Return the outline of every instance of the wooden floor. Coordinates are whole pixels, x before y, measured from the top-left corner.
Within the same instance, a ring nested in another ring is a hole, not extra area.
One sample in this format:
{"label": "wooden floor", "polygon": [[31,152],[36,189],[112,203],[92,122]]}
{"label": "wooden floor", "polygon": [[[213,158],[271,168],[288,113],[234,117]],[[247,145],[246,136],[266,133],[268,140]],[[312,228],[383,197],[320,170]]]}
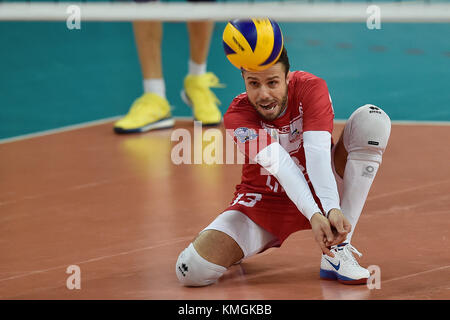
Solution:
{"label": "wooden floor", "polygon": [[[174,165],[171,160],[171,150],[176,143],[170,140],[172,129],[136,135],[114,135],[111,122],[89,127],[0,144],[0,299],[339,299],[450,299],[450,235],[449,230],[450,198],[450,126],[422,125],[393,125],[388,148],[353,238],[353,245],[364,254],[360,261],[363,266],[378,265],[381,271],[381,289],[370,290],[365,286],[347,286],[319,279],[320,251],[309,231],[295,233],[278,249],[271,249],[229,269],[217,284],[202,288],[185,288],[179,284],[175,274],[175,263],[179,253],[191,240],[225,208],[233,197],[234,187],[240,178],[240,165]],[[70,290],[65,286],[69,275],[65,270],[72,265],[80,266],[81,273],[81,289]],[[176,128],[187,128],[192,133],[193,123],[179,120]],[[336,139],[344,125],[337,124],[333,135]]]}

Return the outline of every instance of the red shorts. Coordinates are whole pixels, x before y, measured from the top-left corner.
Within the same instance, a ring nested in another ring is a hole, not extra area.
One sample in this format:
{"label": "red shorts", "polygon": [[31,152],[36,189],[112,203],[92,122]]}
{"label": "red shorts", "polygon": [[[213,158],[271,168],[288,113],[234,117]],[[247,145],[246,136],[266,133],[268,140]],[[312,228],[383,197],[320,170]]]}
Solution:
{"label": "red shorts", "polygon": [[258,225],[278,238],[281,244],[289,235],[297,231],[311,229],[311,225],[307,218],[303,215],[285,193],[275,194],[270,194],[250,192],[240,190],[235,193],[235,197],[228,208],[224,211],[231,210],[236,210],[241,212],[247,216]]}

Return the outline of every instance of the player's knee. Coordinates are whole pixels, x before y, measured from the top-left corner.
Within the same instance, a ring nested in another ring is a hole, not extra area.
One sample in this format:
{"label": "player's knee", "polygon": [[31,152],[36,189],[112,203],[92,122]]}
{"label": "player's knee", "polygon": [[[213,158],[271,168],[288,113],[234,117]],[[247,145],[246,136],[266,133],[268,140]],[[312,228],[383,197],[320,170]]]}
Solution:
{"label": "player's knee", "polygon": [[224,267],[217,265],[206,260],[198,254],[192,243],[187,248],[182,251],[178,258],[176,265],[176,273],[179,280],[184,286],[204,286],[209,285],[217,281],[227,269]]}
{"label": "player's knee", "polygon": [[360,154],[371,155],[374,161],[381,162],[382,155],[387,146],[391,129],[391,122],[389,116],[380,108],[370,104],[366,104],[353,112],[345,126],[344,133],[344,145],[350,157]]}

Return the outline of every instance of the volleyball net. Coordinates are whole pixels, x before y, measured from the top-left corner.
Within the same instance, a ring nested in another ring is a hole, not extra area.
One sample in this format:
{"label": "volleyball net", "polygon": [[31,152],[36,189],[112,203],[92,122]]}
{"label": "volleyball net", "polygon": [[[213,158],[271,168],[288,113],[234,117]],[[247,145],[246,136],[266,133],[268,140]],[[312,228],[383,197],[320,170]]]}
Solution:
{"label": "volleyball net", "polygon": [[0,21],[65,21],[74,9],[80,14],[82,21],[127,21],[144,20],[177,21],[202,20],[224,21],[256,17],[269,17],[278,21],[291,22],[365,22],[371,14],[378,14],[384,22],[411,22],[418,23],[441,22],[445,23],[450,22],[450,1],[423,0],[419,1],[348,1],[292,0],[276,1],[228,1],[206,2],[149,2],[115,1],[76,2],[58,1],[49,2],[33,1],[0,1]]}

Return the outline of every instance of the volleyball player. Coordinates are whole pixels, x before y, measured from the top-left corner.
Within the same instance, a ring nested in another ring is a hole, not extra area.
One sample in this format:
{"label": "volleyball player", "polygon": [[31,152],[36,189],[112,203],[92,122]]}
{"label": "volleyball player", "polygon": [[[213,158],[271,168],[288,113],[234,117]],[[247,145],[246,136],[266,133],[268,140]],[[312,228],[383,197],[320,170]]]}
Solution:
{"label": "volleyball player", "polygon": [[242,70],[246,92],[237,96],[232,102],[224,116],[224,125],[248,160],[243,166],[241,182],[236,186],[235,196],[228,207],[209,225],[201,231],[194,241],[181,252],[176,263],[176,274],[182,284],[188,286],[204,286],[216,282],[230,266],[272,247],[279,247],[292,233],[311,228],[315,239],[322,252],[319,271],[320,278],[336,280],[345,284],[365,284],[370,275],[367,269],[359,265],[353,254],[361,255],[352,244],[351,240],[368,194],[380,165],[389,138],[391,125],[388,115],[379,107],[368,104],[357,108],[349,118],[337,143],[332,140],[334,112],[326,81],[312,74],[302,71],[291,71],[285,47],[277,62],[266,70],[254,72]]}

